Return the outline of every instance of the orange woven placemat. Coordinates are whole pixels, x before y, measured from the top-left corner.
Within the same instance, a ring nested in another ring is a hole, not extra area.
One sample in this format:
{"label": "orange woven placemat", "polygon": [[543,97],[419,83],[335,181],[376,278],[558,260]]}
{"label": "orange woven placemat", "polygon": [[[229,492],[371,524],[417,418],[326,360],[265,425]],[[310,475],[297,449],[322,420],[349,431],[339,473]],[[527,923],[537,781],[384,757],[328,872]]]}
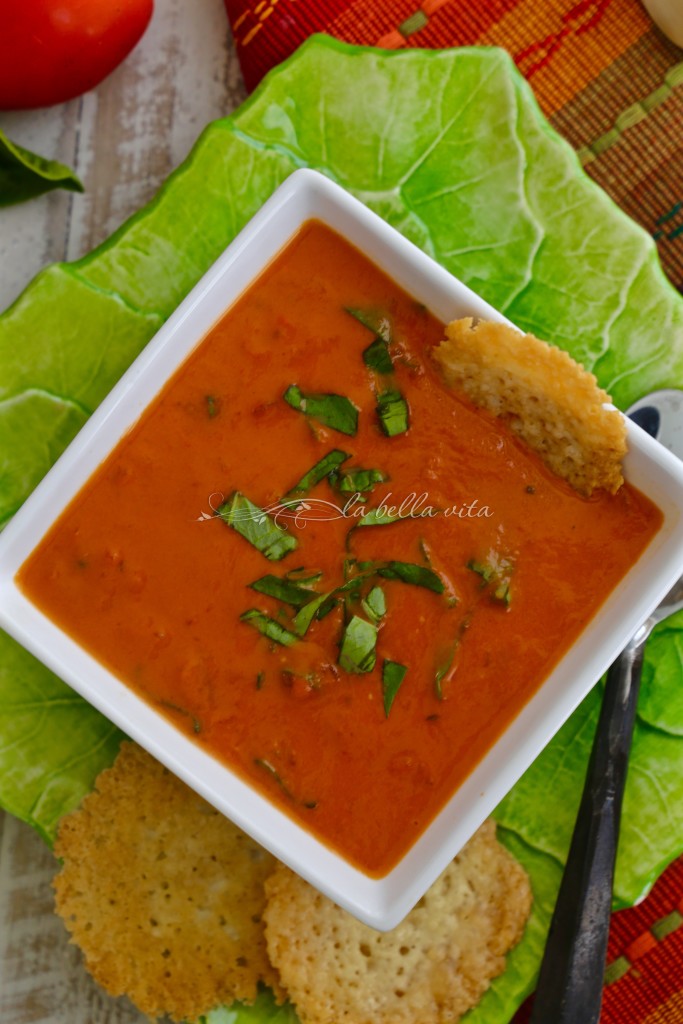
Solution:
{"label": "orange woven placemat", "polygon": [[[683,856],[673,863],[658,881],[647,899],[637,907],[612,915],[601,1017],[601,1024],[680,1024],[683,1020]],[[519,1010],[513,1024],[528,1024],[533,997]]]}
{"label": "orange woven placemat", "polygon": [[[655,27],[637,0],[258,0],[256,0],[225,0],[247,87],[252,89],[269,69],[291,54],[307,36],[320,30],[347,42],[391,48],[496,45],[506,48],[531,85],[550,124],[576,148],[587,173],[656,240],[664,269],[675,286],[683,292],[683,51],[671,44]],[[683,1024],[683,857],[669,868],[642,906],[613,915],[601,1024]],[[528,1005],[516,1017],[518,1024],[528,1019]]]}

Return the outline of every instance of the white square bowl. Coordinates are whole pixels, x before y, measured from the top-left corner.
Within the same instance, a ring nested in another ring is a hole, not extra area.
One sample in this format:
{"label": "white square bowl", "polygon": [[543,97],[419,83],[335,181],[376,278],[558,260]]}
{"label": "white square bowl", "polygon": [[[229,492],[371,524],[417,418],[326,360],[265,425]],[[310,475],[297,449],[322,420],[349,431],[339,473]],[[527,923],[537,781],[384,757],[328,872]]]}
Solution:
{"label": "white square bowl", "polygon": [[539,753],[683,571],[683,464],[629,421],[629,452],[625,464],[626,477],[659,506],[665,516],[661,531],[533,697],[399,863],[384,878],[370,878],[336,854],[178,730],[48,619],[17,587],[14,575],[60,514],[201,339],[305,221],[315,217],[343,235],[443,322],[468,315],[505,322],[504,317],[342,189],[314,171],[298,170],[287,179],[224,252],[151,341],[0,536],[0,625],[116,724],[245,831],[320,890],[364,922],[382,931],[394,927],[409,911]]}

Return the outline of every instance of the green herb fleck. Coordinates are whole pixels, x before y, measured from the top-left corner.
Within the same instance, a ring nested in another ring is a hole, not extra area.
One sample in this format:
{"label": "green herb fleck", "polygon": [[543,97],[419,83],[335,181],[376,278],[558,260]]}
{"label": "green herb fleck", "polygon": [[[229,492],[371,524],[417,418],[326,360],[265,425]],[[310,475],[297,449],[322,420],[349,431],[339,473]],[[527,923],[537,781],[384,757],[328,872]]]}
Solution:
{"label": "green herb fleck", "polygon": [[464,634],[469,627],[471,618],[467,617],[460,624],[455,637],[448,651],[445,659],[443,663],[437,670],[435,674],[434,683],[435,694],[439,700],[443,700],[443,693],[442,682],[452,669],[456,653],[462,641]]}
{"label": "green herb fleck", "polygon": [[261,671],[257,673],[256,680],[256,689],[258,690],[262,689],[265,679],[265,672]]}
{"label": "green herb fleck", "polygon": [[385,716],[388,717],[395,698],[408,670],[407,667],[399,663],[385,659],[383,663],[382,676],[382,687]]}
{"label": "green herb fleck", "polygon": [[205,398],[207,411],[209,418],[215,418],[219,413],[221,404],[220,399],[212,395],[206,395]]}
{"label": "green herb fleck", "polygon": [[350,458],[349,454],[340,450],[334,449],[327,454],[305,473],[303,477],[289,490],[285,496],[287,498],[308,493],[314,486],[328,476],[344,462]]}
{"label": "green herb fleck", "polygon": [[275,561],[279,560],[297,547],[297,540],[273,521],[264,510],[253,503],[241,493],[236,491],[218,508],[217,515],[270,560]]}
{"label": "green herb fleck", "polygon": [[285,646],[290,646],[297,642],[299,638],[275,620],[256,609],[249,609],[240,615],[240,620],[245,622],[253,627],[264,636],[278,644]]}
{"label": "green herb fleck", "polygon": [[381,428],[386,436],[391,437],[407,432],[409,426],[409,411],[407,402],[400,392],[395,390],[387,390],[379,394],[376,408]]}
{"label": "green herb fleck", "polygon": [[376,660],[376,646],[378,630],[376,626],[358,616],[354,615],[346,626],[343,636],[339,658],[339,665],[348,672],[356,674],[367,673],[374,668]]}
{"label": "green herb fleck", "polygon": [[288,387],[283,396],[286,402],[294,409],[333,429],[350,436],[356,436],[358,423],[358,409],[348,398],[336,394],[304,393],[295,383]]}
{"label": "green herb fleck", "polygon": [[202,729],[200,720],[194,715],[186,709],[172,702],[165,700],[160,700],[159,705],[182,716],[190,719],[192,725],[192,729],[195,734],[201,733]]}
{"label": "green herb fleck", "polygon": [[314,809],[317,805],[317,801],[307,800],[298,800],[294,795],[276,768],[267,760],[263,758],[254,758],[254,764],[268,773],[281,789],[286,796],[294,801],[299,803],[308,809]]}

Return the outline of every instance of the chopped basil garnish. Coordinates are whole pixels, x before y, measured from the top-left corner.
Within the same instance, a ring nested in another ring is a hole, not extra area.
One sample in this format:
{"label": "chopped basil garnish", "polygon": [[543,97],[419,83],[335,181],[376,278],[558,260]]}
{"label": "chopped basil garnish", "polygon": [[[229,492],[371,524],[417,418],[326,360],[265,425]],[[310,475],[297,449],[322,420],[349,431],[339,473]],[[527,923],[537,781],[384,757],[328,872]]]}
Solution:
{"label": "chopped basil garnish", "polygon": [[309,470],[304,475],[287,493],[286,498],[304,494],[311,490],[314,486],[325,478],[351,457],[348,453],[334,449],[321,459]]}
{"label": "chopped basil garnish", "polygon": [[308,629],[314,618],[321,618],[333,609],[328,606],[330,601],[335,600],[337,595],[347,592],[359,587],[368,574],[362,576],[356,576],[330,591],[319,595],[302,607],[297,613],[292,624],[295,631],[299,637],[303,637]]}
{"label": "chopped basil garnish", "polygon": [[334,591],[317,596],[302,607],[295,617],[292,624],[295,632],[299,637],[303,637],[307,631],[311,623],[321,608],[333,595]]}
{"label": "chopped basil garnish", "polygon": [[316,571],[312,572],[304,566],[299,566],[288,570],[285,574],[286,579],[297,583],[301,586],[318,582],[322,577],[322,572]]}
{"label": "chopped basil garnish", "polygon": [[245,622],[257,629],[260,633],[269,639],[283,646],[290,646],[297,642],[299,637],[288,630],[275,620],[256,609],[249,609],[240,615],[240,620]]}
{"label": "chopped basil garnish", "polygon": [[201,733],[202,729],[200,720],[194,715],[186,709],[170,701],[164,700],[160,700],[159,705],[184,717],[189,718],[192,724],[192,729],[195,734]]}
{"label": "chopped basil garnish", "polygon": [[500,556],[497,552],[491,551],[484,562],[473,560],[467,563],[467,568],[476,573],[482,578],[482,587],[488,587],[491,598],[509,607],[511,602],[511,592],[510,587],[512,574],[514,567],[510,559]]}
{"label": "chopped basil garnish", "polygon": [[392,373],[393,369],[393,363],[386,343],[382,337],[377,337],[362,353],[365,364],[371,369],[378,373],[386,375]]}
{"label": "chopped basil garnish", "polygon": [[345,627],[339,657],[339,665],[348,672],[357,674],[369,672],[373,669],[376,661],[376,646],[378,630],[376,626],[358,616],[354,615]]}
{"label": "chopped basil garnish", "polygon": [[388,478],[383,472],[377,469],[369,469],[357,468],[355,469],[349,469],[342,474],[338,474],[334,481],[336,487],[341,491],[345,493],[360,493],[372,491],[375,485],[379,483],[386,482]]}
{"label": "chopped basil garnish", "polygon": [[350,528],[347,533],[345,544],[347,552],[351,550],[351,543],[354,536],[354,532],[358,529],[368,527],[391,525],[402,521],[406,517],[401,515],[400,511],[392,512],[385,510],[381,504],[377,508],[371,509],[363,514]]}
{"label": "chopped basil garnish", "polygon": [[370,591],[365,599],[360,604],[371,622],[377,625],[386,612],[386,602],[384,592],[380,586],[374,586]]}
{"label": "chopped basil garnish", "polygon": [[381,505],[377,508],[371,509],[363,515],[352,529],[364,527],[390,525],[399,521],[407,517],[401,516],[400,512],[392,513],[382,509]]}
{"label": "chopped basil garnish", "polygon": [[319,621],[323,619],[336,608],[339,602],[334,595],[330,595],[318,608],[314,617]]}
{"label": "chopped basil garnish", "polygon": [[235,492],[217,509],[217,515],[269,559],[275,561],[279,560],[297,547],[297,540],[285,530],[277,526],[267,513],[239,492]]}
{"label": "chopped basil garnish", "polygon": [[384,707],[386,717],[388,717],[395,698],[408,670],[407,667],[399,663],[384,659],[383,663],[382,676],[382,687]]}
{"label": "chopped basil garnish", "polygon": [[267,772],[280,787],[285,795],[289,798],[298,802],[308,809],[314,809],[317,805],[317,801],[309,800],[298,800],[291,791],[275,767],[267,760],[263,758],[254,758],[254,764]]}
{"label": "chopped basil garnish", "polygon": [[317,582],[321,574],[298,581],[272,575],[267,575],[258,579],[249,585],[252,589],[290,605],[299,608],[308,603],[314,595],[311,588],[307,584],[311,582]]}
{"label": "chopped basil garnish", "polygon": [[436,670],[434,681],[435,694],[439,700],[443,699],[442,681],[448,674],[451,670],[454,662],[456,653],[459,647],[463,637],[470,624],[470,620],[467,616],[460,624],[458,630],[444,661],[440,667]]}
{"label": "chopped basil garnish", "polygon": [[453,648],[449,656],[448,660],[443,663],[437,670],[435,674],[434,685],[436,695],[439,700],[443,699],[442,681],[448,672],[451,666],[455,652],[455,648]]}
{"label": "chopped basil garnish", "polygon": [[409,425],[409,412],[407,402],[400,392],[395,390],[387,390],[379,394],[376,410],[382,430],[388,438],[407,432]]}
{"label": "chopped basil garnish", "polygon": [[388,317],[381,314],[376,311],[345,307],[345,311],[380,338],[386,344],[390,344],[392,340],[392,334],[391,325]]}
{"label": "chopped basil garnish", "polygon": [[316,420],[321,423],[349,436],[356,436],[358,423],[358,409],[348,398],[335,394],[304,393],[295,383],[288,387],[283,396],[286,402],[293,408]]}
{"label": "chopped basil garnish", "polygon": [[390,561],[378,567],[377,571],[380,576],[388,579],[399,580],[406,583],[426,588],[438,594],[442,594],[445,588],[442,579],[430,568],[415,564],[396,561]]}

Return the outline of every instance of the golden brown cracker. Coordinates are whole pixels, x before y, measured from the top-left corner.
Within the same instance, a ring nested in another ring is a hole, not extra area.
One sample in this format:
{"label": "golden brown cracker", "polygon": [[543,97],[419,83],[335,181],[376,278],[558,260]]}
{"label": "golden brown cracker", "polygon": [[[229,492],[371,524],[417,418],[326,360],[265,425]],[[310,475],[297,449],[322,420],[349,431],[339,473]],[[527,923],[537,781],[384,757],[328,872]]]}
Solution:
{"label": "golden brown cracker", "polygon": [[359,922],[282,865],[265,884],[268,900],[265,916],[268,952],[304,1024],[453,1024],[480,999],[492,979],[504,970],[506,952],[520,940],[531,906],[531,891],[526,873],[496,839],[494,822],[486,822],[401,924],[388,933],[380,933]]}
{"label": "golden brown cracker", "polygon": [[567,481],[581,494],[589,496],[596,487],[615,494],[623,482],[621,464],[626,451],[626,430],[623,418],[616,410],[604,408],[610,397],[598,385],[595,377],[574,361],[567,353],[528,334],[524,336],[508,325],[465,318],[447,325],[445,340],[433,352],[447,384],[463,390],[473,403],[506,420],[515,434],[539,454],[550,470]]}
{"label": "golden brown cracker", "polygon": [[114,765],[99,775],[95,791],[87,796],[79,809],[62,820],[55,852],[64,864],[55,880],[56,906],[95,979],[112,995],[126,995],[151,1018],[166,1014],[177,1020],[191,1020],[220,1004],[254,1000],[260,980],[279,991],[277,976],[267,958],[262,918],[265,901],[263,883],[274,867],[275,859],[137,745],[125,742]]}

